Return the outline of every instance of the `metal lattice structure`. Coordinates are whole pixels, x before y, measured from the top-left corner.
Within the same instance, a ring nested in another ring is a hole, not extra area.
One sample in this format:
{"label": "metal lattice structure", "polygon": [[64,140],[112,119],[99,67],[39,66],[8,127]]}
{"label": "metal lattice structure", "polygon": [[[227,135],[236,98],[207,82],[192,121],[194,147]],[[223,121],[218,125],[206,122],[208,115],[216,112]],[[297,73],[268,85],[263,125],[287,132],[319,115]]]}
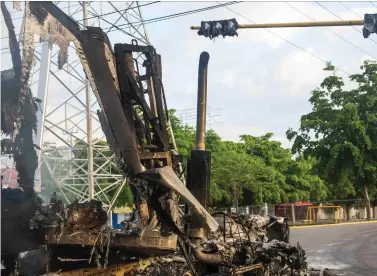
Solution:
{"label": "metal lattice structure", "polygon": [[[216,128],[221,129],[221,134],[222,136],[223,122],[223,118],[222,109],[218,108],[215,108],[207,107],[206,114],[207,114],[206,119],[206,126],[208,130]],[[197,109],[195,108],[190,108],[192,109],[188,109],[176,110],[176,115],[177,117],[183,125],[196,128]]]}
{"label": "metal lattice structure", "polygon": [[[38,132],[35,138],[35,144],[39,145],[41,149],[39,153],[40,165],[36,173],[36,190],[48,199],[55,190],[68,204],[76,199],[83,203],[93,198],[101,200],[107,208],[112,206],[126,182],[125,178],[117,169],[114,156],[106,144],[96,112],[99,106],[88,83],[83,69],[73,43],[69,44],[67,61],[62,68],[58,69],[60,51],[59,46],[53,45],[48,39],[44,41],[36,40],[35,55],[35,62],[30,82],[33,95],[42,100],[41,105],[42,112],[38,114]],[[119,43],[135,43],[146,46],[149,42],[141,12],[142,6],[150,5],[157,2],[139,4],[138,2],[112,2],[55,2],[57,6],[78,23],[83,30],[87,26],[101,27],[108,36],[112,44]],[[20,27],[20,35],[19,44],[22,45],[24,26],[24,20],[21,11],[17,12],[7,3],[9,10],[13,11],[16,30]],[[140,56],[134,56],[138,64],[143,62]],[[25,6],[21,1],[20,7],[23,11]],[[2,40],[2,45],[7,45],[7,40]],[[138,66],[142,72],[142,66]]]}

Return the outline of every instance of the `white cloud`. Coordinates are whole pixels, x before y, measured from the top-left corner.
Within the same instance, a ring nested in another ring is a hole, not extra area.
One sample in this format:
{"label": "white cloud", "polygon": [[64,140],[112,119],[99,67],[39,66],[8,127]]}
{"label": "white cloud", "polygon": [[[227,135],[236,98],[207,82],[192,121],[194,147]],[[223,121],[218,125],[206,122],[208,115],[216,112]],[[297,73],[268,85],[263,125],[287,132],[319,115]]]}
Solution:
{"label": "white cloud", "polygon": [[197,95],[197,89],[198,91],[197,84],[193,83],[190,83],[185,89],[182,94],[189,95]]}
{"label": "white cloud", "polygon": [[259,96],[264,94],[265,90],[264,85],[256,84],[253,80],[252,78],[244,77],[239,80],[241,88],[241,92],[249,96],[251,95],[255,96]]}
{"label": "white cloud", "polygon": [[232,87],[235,83],[236,78],[237,70],[227,70],[224,74],[224,78],[221,79],[221,82],[225,85],[229,87]]}
{"label": "white cloud", "polygon": [[245,134],[256,136],[264,135],[268,132],[263,129],[263,128],[256,126],[232,124],[224,124],[222,127],[222,138],[225,140],[233,141],[238,142],[239,140],[239,136]]}
{"label": "white cloud", "polygon": [[277,141],[280,142],[282,147],[285,148],[292,148],[293,142],[294,141],[290,142],[286,137],[276,136],[278,135],[273,135],[271,140]]}
{"label": "white cloud", "polygon": [[[277,23],[311,21],[305,16],[285,3],[279,2],[271,2],[265,3],[254,2],[250,3],[242,9],[238,7],[233,7],[236,11],[258,24],[263,23]],[[287,42],[283,39],[292,40],[298,33],[307,31],[307,29],[299,28],[271,28],[266,30],[264,29],[247,29],[239,31],[240,35],[246,37],[251,43],[267,43],[270,48],[277,49]],[[309,4],[310,11],[322,12],[321,8]],[[253,24],[242,17],[238,23]],[[299,7],[298,3],[288,3],[295,7]],[[308,7],[308,3],[304,4]]]}
{"label": "white cloud", "polygon": [[255,77],[247,76],[244,74],[248,72],[241,72],[240,70],[234,69],[230,69],[225,71],[225,72],[221,74],[221,75],[225,76],[219,81],[223,84],[228,87],[232,89],[232,91],[239,91],[245,95],[260,95],[264,94],[265,90],[264,85],[260,84],[257,84],[254,80]]}
{"label": "white cloud", "polygon": [[[298,50],[292,50],[289,54],[282,58],[277,68],[276,72],[276,76],[279,81],[285,83],[289,88],[289,95],[297,95],[303,92],[307,93],[307,90],[302,90],[303,87],[310,87],[310,89],[314,89],[324,78],[327,74],[321,70],[324,68],[324,63],[305,52]],[[312,48],[307,48],[306,50],[307,52],[315,54]]]}
{"label": "white cloud", "polygon": [[[223,140],[238,142],[240,141],[239,136],[244,134],[249,135],[256,136],[260,136],[264,135],[271,131],[269,131],[265,129],[254,125],[255,126],[245,125],[223,125],[225,126],[220,126],[214,127],[214,130],[221,134]],[[292,145],[292,143],[288,141],[285,137],[277,135],[273,135],[271,139],[271,140],[276,141],[278,141],[282,143],[282,147],[286,148],[290,148]]]}
{"label": "white cloud", "polygon": [[[327,73],[322,72],[323,62],[287,43],[283,40],[263,29],[239,29],[239,37],[225,38],[220,37],[214,41],[197,35],[197,32],[189,29],[190,25],[199,25],[200,21],[230,18],[236,18],[240,24],[251,23],[225,8],[212,10],[146,25],[151,43],[162,56],[163,66],[163,80],[169,108],[182,109],[196,107],[197,73],[199,55],[203,51],[208,51],[211,56],[208,80],[209,104],[222,109],[228,115],[222,126],[213,127],[227,139],[238,141],[239,134],[264,135],[267,131],[276,133],[275,139],[285,143],[284,132],[290,126],[296,125],[301,115],[310,110],[308,103],[309,91],[319,85]],[[334,64],[350,73],[356,73],[366,55],[323,28],[280,28],[270,30],[326,60],[331,58]],[[284,3],[245,2],[228,7],[258,23],[312,21]],[[144,18],[148,19],[178,12],[210,6],[216,3],[202,2],[161,2],[159,4],[143,7]],[[373,54],[375,50],[375,43],[367,39],[351,27],[330,27],[334,31],[362,49]],[[305,2],[291,2],[291,4],[317,21],[338,19],[315,3]],[[51,76],[50,87],[49,110],[70,96]],[[338,3],[320,3],[344,19],[356,19],[356,15],[348,11]],[[354,11],[362,17],[366,13],[374,12],[369,3],[345,3]],[[110,37],[111,43],[130,43],[129,37],[118,32],[111,32]],[[2,66],[10,68],[10,56],[2,55]],[[2,40],[2,48],[8,46],[6,40]],[[69,79],[63,77],[63,82],[69,86]],[[289,91],[289,95],[282,95],[281,91]],[[72,52],[70,59],[75,57]],[[20,27],[18,23],[16,30]]]}

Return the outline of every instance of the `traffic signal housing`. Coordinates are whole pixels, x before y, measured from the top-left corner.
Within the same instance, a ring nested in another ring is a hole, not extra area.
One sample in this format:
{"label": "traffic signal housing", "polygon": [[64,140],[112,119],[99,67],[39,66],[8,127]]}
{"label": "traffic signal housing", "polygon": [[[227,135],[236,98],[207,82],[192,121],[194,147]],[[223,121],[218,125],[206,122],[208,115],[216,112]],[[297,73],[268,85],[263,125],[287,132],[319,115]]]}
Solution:
{"label": "traffic signal housing", "polygon": [[365,14],[364,17],[364,21],[363,34],[364,38],[368,38],[371,33],[377,33],[377,13],[375,14]]}
{"label": "traffic signal housing", "polygon": [[208,37],[211,39],[215,38],[221,35],[224,37],[229,36],[238,36],[237,30],[239,26],[239,25],[235,18],[227,20],[209,21],[202,21],[201,24],[200,28],[198,32],[198,35],[206,37]]}

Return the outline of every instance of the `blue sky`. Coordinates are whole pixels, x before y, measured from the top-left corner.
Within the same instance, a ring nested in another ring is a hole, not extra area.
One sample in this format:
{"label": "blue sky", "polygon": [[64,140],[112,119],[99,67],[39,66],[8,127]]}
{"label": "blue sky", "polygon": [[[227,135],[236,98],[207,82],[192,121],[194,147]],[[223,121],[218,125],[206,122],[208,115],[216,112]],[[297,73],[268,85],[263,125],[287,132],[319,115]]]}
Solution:
{"label": "blue sky", "polygon": [[[298,127],[300,116],[311,109],[308,100],[311,90],[317,87],[326,75],[322,72],[323,62],[264,30],[251,29],[239,31],[239,36],[234,38],[218,38],[215,42],[199,36],[188,28],[192,25],[199,25],[201,20],[236,18],[239,23],[250,23],[225,8],[221,8],[214,10],[159,23],[147,25],[151,41],[163,58],[164,81],[170,106],[177,109],[192,108],[195,104],[198,59],[201,51],[208,51],[211,55],[209,67],[208,96],[209,105],[214,108],[221,108],[223,115],[223,125],[219,132],[224,139],[237,140],[240,134],[262,135],[267,132],[273,132],[276,139],[282,141],[285,146],[289,145],[285,137],[285,131],[290,127]],[[289,29],[272,29],[278,34],[304,49],[326,60],[330,60],[337,66],[350,73],[358,72],[360,65],[365,58],[373,59],[324,28]],[[247,2],[230,6],[231,9],[258,23],[304,21],[310,20],[283,2],[275,3]],[[332,27],[331,30],[377,58],[376,43],[368,39],[364,39],[361,34],[351,27]],[[189,9],[204,7],[215,3],[165,3],[143,8],[145,19],[153,17],[153,14],[167,14]],[[337,20],[337,18],[314,2],[293,2],[292,5],[316,20]],[[360,19],[354,14],[338,3],[324,2],[323,5],[343,19]],[[370,3],[350,3],[343,4],[362,17],[366,13],[375,13],[377,9]],[[377,41],[377,35],[372,35],[373,40]],[[340,76],[347,76],[341,72]]]}
{"label": "blue sky", "polygon": [[[197,77],[198,61],[201,51],[207,51],[210,55],[208,82],[208,104],[212,109],[222,109],[223,123],[214,127],[224,139],[237,141],[240,134],[261,135],[271,131],[275,134],[274,138],[288,147],[289,143],[285,137],[285,131],[290,127],[298,128],[300,116],[310,111],[309,99],[311,90],[317,87],[326,75],[321,71],[325,63],[263,29],[238,30],[240,36],[232,38],[219,38],[214,41],[198,36],[196,31],[189,30],[190,25],[199,25],[202,20],[209,20],[235,18],[241,23],[251,23],[225,8],[217,9],[169,20],[148,24],[147,29],[151,43],[162,56],[163,80],[169,108],[180,109],[196,108]],[[329,29],[359,47],[362,51],[351,45],[324,28],[307,28],[271,29],[275,33],[311,53],[323,59],[328,60],[346,72],[353,73],[359,72],[363,59],[372,59],[364,51],[377,58],[377,35],[371,35],[372,40],[364,38],[358,31],[351,27],[333,27]],[[245,2],[229,6],[231,9],[258,23],[305,21],[311,20],[283,2]],[[193,9],[201,8],[217,4],[216,2],[163,2],[142,8],[144,19],[148,19]],[[346,7],[337,2],[322,2],[321,4],[343,19],[361,19],[364,14],[377,12],[377,8],[368,2],[342,2]],[[314,2],[291,2],[290,4],[316,20],[338,20],[338,18]],[[54,90],[49,101],[50,106],[62,99],[55,81],[49,81]],[[112,44],[128,42],[115,32],[109,35]],[[9,57],[2,55],[2,71],[4,63],[9,65]],[[7,46],[7,40],[1,40],[2,48]],[[346,77],[346,73],[338,72],[341,76]],[[2,38],[6,29],[2,26]],[[361,25],[355,29],[362,30]]]}

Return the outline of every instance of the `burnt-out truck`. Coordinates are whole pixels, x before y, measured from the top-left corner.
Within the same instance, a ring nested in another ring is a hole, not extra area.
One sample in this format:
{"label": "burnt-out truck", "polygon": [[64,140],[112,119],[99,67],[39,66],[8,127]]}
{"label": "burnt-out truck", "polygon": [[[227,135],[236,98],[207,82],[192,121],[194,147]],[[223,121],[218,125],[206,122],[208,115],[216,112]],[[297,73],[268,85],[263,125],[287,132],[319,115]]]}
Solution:
{"label": "burnt-out truck", "polygon": [[[43,203],[33,192],[2,190],[2,259],[6,274],[10,274],[17,270],[19,274],[34,275],[53,273],[60,275],[319,275],[319,272],[309,270],[305,261],[305,253],[298,243],[295,247],[289,243],[289,230],[286,218],[267,216],[251,216],[232,213],[208,212],[211,160],[211,154],[205,148],[207,90],[209,55],[206,51],[200,54],[198,74],[197,131],[195,147],[187,164],[185,180],[181,164],[182,157],[177,153],[168,130],[170,121],[162,78],[162,68],[161,57],[151,45],[139,45],[135,42],[111,45],[107,35],[98,27],[81,27],[51,2],[26,2],[23,59],[14,59],[14,71],[23,68],[16,74],[10,72],[6,80],[9,98],[13,89],[19,97],[17,102],[27,106],[22,95],[28,95],[27,80],[34,53],[34,34],[45,36],[49,34],[53,42],[61,47],[58,64],[64,64],[67,44],[73,43],[83,66],[87,78],[100,106],[98,117],[109,144],[117,159],[118,166],[131,185],[136,207],[131,220],[124,222],[124,231],[111,229],[107,223],[107,214],[100,202],[93,200],[89,202],[65,205],[54,196],[49,203]],[[27,122],[14,120],[15,129],[8,130],[13,138],[12,144],[6,148],[20,160],[19,154],[23,144],[18,143],[19,129],[23,129]],[[135,59],[135,54],[144,57],[144,64],[138,64]],[[177,205],[181,201],[185,203],[185,211],[181,212]],[[22,152],[23,158],[36,152]],[[21,78],[21,85],[11,85],[20,82],[17,78]],[[37,271],[36,263],[43,267]],[[21,221],[18,216],[25,213]],[[19,252],[27,252],[20,257]]]}

